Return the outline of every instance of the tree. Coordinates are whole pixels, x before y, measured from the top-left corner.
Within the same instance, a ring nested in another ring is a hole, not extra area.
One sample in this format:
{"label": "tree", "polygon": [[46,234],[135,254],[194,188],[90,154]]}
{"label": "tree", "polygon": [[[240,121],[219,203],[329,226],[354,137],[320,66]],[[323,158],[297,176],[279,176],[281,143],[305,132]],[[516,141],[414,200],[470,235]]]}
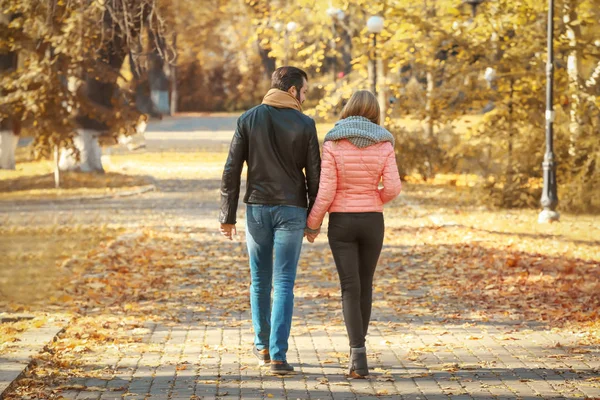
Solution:
{"label": "tree", "polygon": [[113,138],[134,133],[139,116],[130,90],[122,82],[120,71],[123,61],[138,39],[142,20],[149,15],[154,15],[151,21],[152,29],[159,31],[164,28],[153,0],[129,0],[125,2],[98,2],[89,0],[80,2],[54,0],[36,1],[0,0],[0,7],[17,16],[2,33],[0,48],[17,53],[23,61],[12,74],[3,74],[0,88],[9,95],[3,97],[2,106],[5,117],[22,120],[27,130],[35,136],[34,145],[38,156],[48,156],[55,147],[67,150],[62,156],[63,168],[75,168],[85,171],[101,171],[99,136]]}
{"label": "tree", "polygon": [[[598,85],[597,78],[600,74],[600,42],[597,41],[598,33],[597,21],[600,16],[600,0],[564,0],[556,6],[562,13],[557,31],[559,60],[566,66],[566,81],[560,89],[564,93],[563,100],[564,107],[562,111],[568,114],[568,121],[559,126],[557,142],[561,162],[559,164],[559,177],[564,179],[565,194],[561,201],[565,206],[582,210],[589,210],[600,207],[597,199],[599,178],[598,165],[600,158],[600,137],[598,133],[600,126],[600,110],[598,102]],[[561,151],[567,147],[568,152]]]}
{"label": "tree", "polygon": [[[15,152],[17,145],[20,128],[20,119],[13,115],[8,111],[6,106],[0,106],[0,169],[15,169]],[[0,73],[4,76],[14,77],[14,73],[17,67],[18,55],[7,43],[2,42],[0,49]],[[6,32],[10,30],[10,26],[12,22],[17,16],[14,14],[0,14],[0,30],[3,32],[2,37],[7,36]],[[8,93],[0,87],[0,96],[5,97]]]}

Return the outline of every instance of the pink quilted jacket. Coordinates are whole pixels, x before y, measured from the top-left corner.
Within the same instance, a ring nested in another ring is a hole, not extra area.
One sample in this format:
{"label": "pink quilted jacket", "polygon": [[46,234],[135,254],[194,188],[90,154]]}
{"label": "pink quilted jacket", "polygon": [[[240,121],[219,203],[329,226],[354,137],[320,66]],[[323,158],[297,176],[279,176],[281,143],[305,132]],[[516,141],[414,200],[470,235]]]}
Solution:
{"label": "pink quilted jacket", "polygon": [[[337,141],[328,141],[324,143],[323,148],[320,183],[318,194],[315,202],[307,221],[307,226],[312,229],[320,228],[326,212],[382,212],[384,204],[394,199],[401,192],[401,182],[397,168],[393,146],[390,142],[379,143],[363,148],[358,148],[345,139]],[[383,188],[379,189],[378,184],[383,179]]]}

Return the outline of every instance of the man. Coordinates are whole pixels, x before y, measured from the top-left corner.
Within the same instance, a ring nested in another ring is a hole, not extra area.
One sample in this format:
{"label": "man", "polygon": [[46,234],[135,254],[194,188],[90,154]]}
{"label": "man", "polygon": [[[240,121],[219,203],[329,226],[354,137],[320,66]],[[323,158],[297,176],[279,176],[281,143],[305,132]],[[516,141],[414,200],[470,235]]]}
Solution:
{"label": "man", "polygon": [[[305,100],[307,88],[307,74],[295,67],[280,67],[273,73],[271,87],[260,105],[249,110],[239,118],[222,177],[221,192],[220,231],[226,237],[231,239],[236,232],[236,216],[240,187],[240,180],[243,164],[247,163],[246,217],[247,246],[250,260],[251,282],[250,294],[252,318],[255,335],[253,352],[262,364],[270,362],[271,373],[284,375],[295,371],[286,360],[293,309],[293,290],[298,262],[306,226],[307,210],[311,209],[318,191],[320,168],[319,145],[314,121],[302,113],[302,104]],[[273,285],[274,290],[271,310],[271,289]],[[314,235],[314,230],[306,233]]]}

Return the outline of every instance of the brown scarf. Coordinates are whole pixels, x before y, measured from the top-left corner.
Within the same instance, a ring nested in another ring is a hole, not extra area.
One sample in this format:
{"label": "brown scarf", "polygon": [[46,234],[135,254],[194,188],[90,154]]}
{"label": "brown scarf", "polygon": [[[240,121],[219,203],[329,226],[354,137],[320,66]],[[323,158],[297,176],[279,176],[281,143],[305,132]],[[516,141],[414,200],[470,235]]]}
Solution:
{"label": "brown scarf", "polygon": [[293,95],[288,92],[273,88],[268,91],[268,93],[264,97],[262,103],[268,105],[278,108],[290,108],[295,109],[302,112],[302,108],[301,104]]}

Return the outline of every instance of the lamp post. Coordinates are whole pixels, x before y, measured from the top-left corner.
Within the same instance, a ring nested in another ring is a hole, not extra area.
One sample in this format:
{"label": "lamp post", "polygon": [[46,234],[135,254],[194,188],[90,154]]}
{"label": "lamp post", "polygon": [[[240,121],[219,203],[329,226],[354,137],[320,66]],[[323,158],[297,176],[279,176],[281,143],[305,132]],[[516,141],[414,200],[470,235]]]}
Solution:
{"label": "lamp post", "polygon": [[553,107],[554,59],[553,38],[554,22],[553,24],[554,10],[554,0],[548,0],[547,56],[546,75],[546,111],[545,115],[546,125],[545,131],[546,137],[546,150],[543,163],[543,190],[541,200],[541,204],[543,209],[539,215],[538,222],[543,223],[559,221],[559,213],[555,210],[558,203],[556,176],[556,167],[554,159],[553,146],[553,123],[555,115]]}
{"label": "lamp post", "polygon": [[289,34],[296,30],[297,26],[296,22],[291,21],[286,25],[285,30],[285,52],[284,65],[287,66],[289,62]]}
{"label": "lamp post", "polygon": [[471,6],[472,16],[474,18],[476,16],[477,8],[480,4],[484,2],[486,0],[464,0],[464,3],[468,4]]}
{"label": "lamp post", "polygon": [[328,15],[332,20],[332,38],[330,43],[331,49],[331,63],[333,79],[334,83],[335,83],[337,79],[336,72],[336,46],[335,42],[336,36],[336,20],[342,21],[345,16],[344,12],[340,9],[334,7],[330,7],[326,11]]}
{"label": "lamp post", "polygon": [[377,34],[381,33],[383,28],[384,20],[381,16],[371,16],[367,22],[367,28],[369,32],[373,35],[372,64],[372,81],[371,90],[373,94],[377,95]]}

